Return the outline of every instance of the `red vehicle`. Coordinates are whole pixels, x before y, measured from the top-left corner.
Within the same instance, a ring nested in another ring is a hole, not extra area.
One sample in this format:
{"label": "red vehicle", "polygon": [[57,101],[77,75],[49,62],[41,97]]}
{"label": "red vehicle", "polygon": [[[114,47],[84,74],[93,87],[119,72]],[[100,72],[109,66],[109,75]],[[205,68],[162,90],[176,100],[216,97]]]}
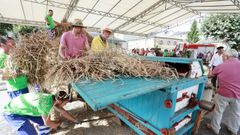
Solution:
{"label": "red vehicle", "polygon": [[191,58],[199,58],[199,56],[203,56],[204,57],[208,52],[209,54],[209,52],[213,54],[216,46],[215,44],[189,44],[185,42],[179,42],[176,46],[174,50],[175,50],[176,54],[178,54],[182,52],[190,51],[191,53],[190,59]]}

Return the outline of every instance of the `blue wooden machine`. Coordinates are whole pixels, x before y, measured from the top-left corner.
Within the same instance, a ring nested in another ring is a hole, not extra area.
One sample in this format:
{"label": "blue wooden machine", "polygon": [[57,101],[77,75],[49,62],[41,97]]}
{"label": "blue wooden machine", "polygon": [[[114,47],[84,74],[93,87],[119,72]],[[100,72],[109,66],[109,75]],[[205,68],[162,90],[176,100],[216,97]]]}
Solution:
{"label": "blue wooden machine", "polygon": [[185,74],[186,76],[179,79],[170,81],[159,79],[129,78],[120,78],[116,80],[109,80],[101,82],[90,81],[90,80],[81,81],[72,84],[73,87],[94,111],[106,108],[113,113],[140,135],[170,135],[177,134],[175,135],[191,134],[194,126],[197,111],[199,110],[198,102],[201,99],[205,84],[207,80],[207,77],[203,75],[202,61],[196,59],[176,58],[165,58],[149,57],[148,60],[164,62],[167,63],[176,68],[179,74]]}

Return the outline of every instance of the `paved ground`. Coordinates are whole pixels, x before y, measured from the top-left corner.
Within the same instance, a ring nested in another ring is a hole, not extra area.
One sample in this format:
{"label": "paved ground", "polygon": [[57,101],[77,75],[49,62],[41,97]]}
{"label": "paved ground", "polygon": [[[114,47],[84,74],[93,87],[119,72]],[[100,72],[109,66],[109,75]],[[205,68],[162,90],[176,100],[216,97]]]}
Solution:
{"label": "paved ground", "polygon": [[[60,129],[56,132],[51,134],[54,135],[104,135],[135,135],[137,134],[125,125],[124,126],[120,126],[113,121],[113,118],[107,118],[109,119],[104,119],[96,121],[88,122],[80,124],[65,123],[69,126],[68,127],[64,129]],[[71,110],[71,113],[76,116],[80,120],[97,119],[97,118],[111,115],[108,111],[104,110],[105,111],[92,112],[94,111],[87,111],[83,110],[83,104],[80,102],[77,102],[69,104],[66,107],[67,110]],[[0,116],[0,135],[15,135],[15,133]],[[209,120],[208,118],[205,118],[200,127],[199,132],[197,135],[215,135],[205,128],[205,124],[210,121]],[[224,126],[221,130],[220,135],[231,135],[228,131]],[[1,92],[0,95],[2,95]]]}
{"label": "paved ground", "polygon": [[[96,121],[81,123],[83,124],[78,124],[66,123],[68,127],[64,129],[60,129],[56,132],[51,134],[54,135],[135,135],[137,134],[133,131],[127,126],[126,125],[120,126],[114,122],[113,118],[107,118],[109,119],[104,119]],[[79,101],[68,104],[65,109],[70,110],[72,110],[70,112],[74,115],[80,120],[81,120],[98,119],[96,118],[112,115],[107,111],[100,111],[96,112],[90,111],[86,111],[83,109],[83,105],[84,104]],[[16,134],[9,125],[5,122],[1,116],[0,117],[0,135],[16,135]],[[210,121],[209,120],[210,116],[209,114],[203,121],[200,127],[199,132],[197,135],[215,135],[212,133],[207,129],[206,128],[205,124]],[[4,105],[8,103],[9,100],[8,96],[5,91],[0,91],[0,112],[1,112]],[[220,132],[220,135],[230,135],[230,134],[227,129],[223,127]],[[226,114],[222,117],[226,118],[227,114]],[[240,131],[239,134],[240,135]]]}

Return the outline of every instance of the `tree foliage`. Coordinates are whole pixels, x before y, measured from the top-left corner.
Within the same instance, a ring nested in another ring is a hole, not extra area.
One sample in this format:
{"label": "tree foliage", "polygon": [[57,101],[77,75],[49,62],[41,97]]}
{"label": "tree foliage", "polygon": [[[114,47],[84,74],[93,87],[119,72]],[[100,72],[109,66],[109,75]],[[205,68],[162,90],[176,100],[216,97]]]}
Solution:
{"label": "tree foliage", "polygon": [[12,31],[13,29],[13,25],[11,24],[4,23],[0,23],[0,35],[6,35],[8,31]]}
{"label": "tree foliage", "polygon": [[36,27],[34,26],[20,25],[15,25],[14,28],[14,32],[21,34],[25,34],[33,32],[35,29],[36,31]]}
{"label": "tree foliage", "polygon": [[199,32],[197,27],[197,23],[196,20],[192,23],[191,30],[192,31],[188,32],[187,37],[187,42],[191,43],[195,43],[199,41]]}
{"label": "tree foliage", "polygon": [[240,15],[236,14],[219,14],[217,15],[212,15],[206,19],[203,23],[202,30],[203,34],[207,37],[212,37],[218,39],[220,39],[230,44],[232,48],[238,49],[239,51],[240,47]]}

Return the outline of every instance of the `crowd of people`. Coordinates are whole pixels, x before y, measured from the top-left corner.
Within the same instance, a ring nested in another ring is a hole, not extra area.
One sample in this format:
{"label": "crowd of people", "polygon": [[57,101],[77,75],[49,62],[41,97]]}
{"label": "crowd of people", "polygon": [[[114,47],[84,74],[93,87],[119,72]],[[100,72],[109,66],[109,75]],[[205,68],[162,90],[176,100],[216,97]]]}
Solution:
{"label": "crowd of people", "polygon": [[151,48],[150,51],[147,47],[146,50],[143,48],[139,49],[133,48],[131,52],[132,55],[147,56],[151,56],[166,57],[177,57],[177,56],[174,50],[170,50],[166,49],[162,51],[161,48]]}

